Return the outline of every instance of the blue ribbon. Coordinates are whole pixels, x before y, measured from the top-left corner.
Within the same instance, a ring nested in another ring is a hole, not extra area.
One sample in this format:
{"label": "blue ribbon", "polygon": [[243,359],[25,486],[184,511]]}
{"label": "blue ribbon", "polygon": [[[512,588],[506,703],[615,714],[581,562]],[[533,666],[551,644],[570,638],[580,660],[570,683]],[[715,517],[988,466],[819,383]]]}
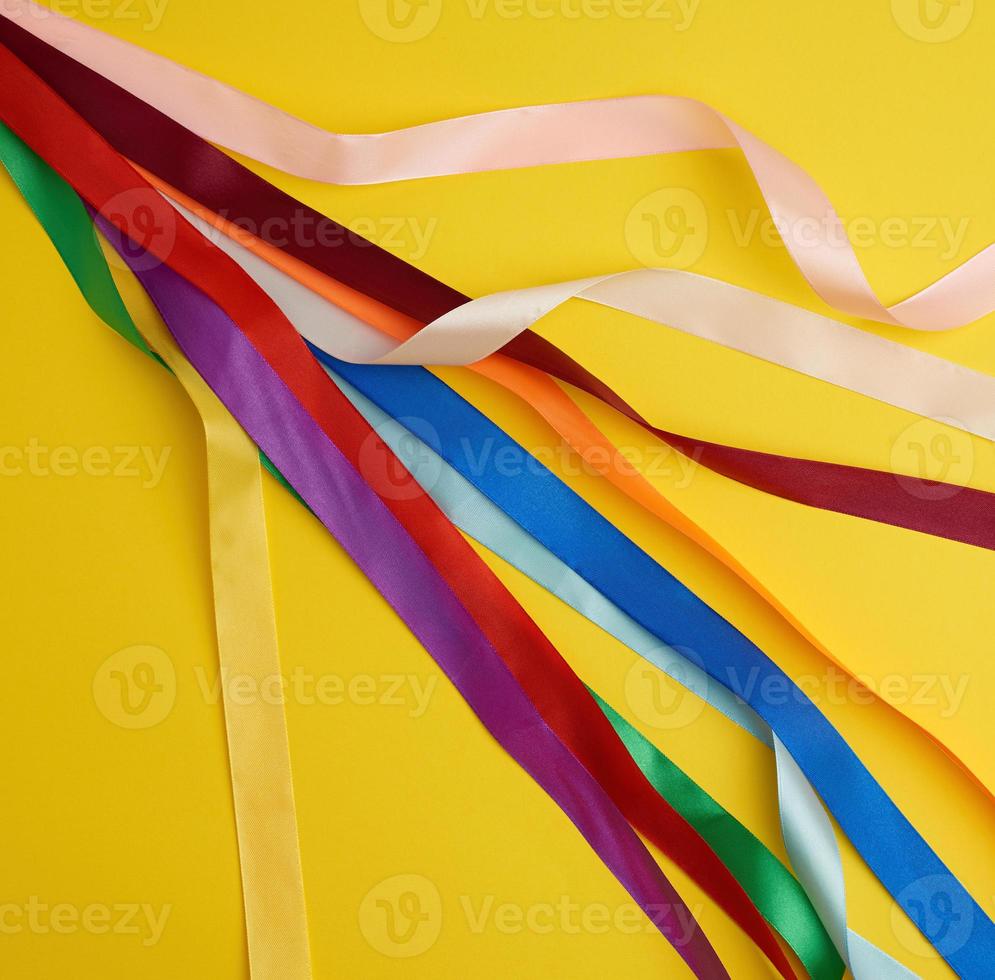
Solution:
{"label": "blue ribbon", "polygon": [[[309,343],[314,356],[429,445],[506,514],[602,594],[662,642],[692,654],[707,674],[745,700],[767,723],[785,745],[869,867],[927,939],[960,977],[981,980],[991,977],[995,956],[995,925],[907,819],[820,710],[766,654],[627,537],[483,414],[424,368],[357,365],[337,360]],[[929,912],[941,907],[949,913],[942,918]],[[519,461],[512,474],[506,461]],[[778,697],[765,697],[766,691],[778,691]]]}

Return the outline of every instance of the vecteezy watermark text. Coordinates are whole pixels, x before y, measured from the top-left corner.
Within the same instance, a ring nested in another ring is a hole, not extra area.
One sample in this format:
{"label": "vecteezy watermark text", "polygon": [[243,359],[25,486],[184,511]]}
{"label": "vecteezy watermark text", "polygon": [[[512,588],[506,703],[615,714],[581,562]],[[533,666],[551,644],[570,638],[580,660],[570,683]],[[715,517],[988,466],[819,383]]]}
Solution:
{"label": "vecteezy watermark text", "polygon": [[9,936],[27,933],[34,935],[70,935],[83,933],[91,935],[136,937],[144,947],[154,946],[160,941],[173,906],[168,904],[157,907],[148,903],[93,903],[82,905],[66,902],[52,903],[44,902],[37,896],[30,896],[26,902],[12,902],[0,903],[0,935]]}
{"label": "vecteezy watermark text", "polygon": [[[491,20],[517,22],[528,20],[569,22],[590,21],[600,22],[610,19],[621,21],[645,21],[669,27],[676,33],[687,31],[694,22],[701,0],[463,0],[462,4],[452,3],[445,11],[448,17],[460,6],[471,21]],[[371,32],[386,41],[397,43],[411,43],[427,37],[437,28],[444,13],[444,0],[358,0],[358,7],[362,20]]]}
{"label": "vecteezy watermark text", "polygon": [[201,695],[207,704],[217,704],[223,696],[227,702],[240,706],[257,703],[277,705],[290,701],[303,706],[336,706],[344,704],[405,708],[411,718],[420,718],[425,714],[438,682],[438,675],[423,676],[407,673],[359,674],[348,676],[330,673],[316,674],[297,666],[287,674],[272,674],[259,678],[247,673],[219,672],[212,674],[198,665],[194,670]]}
{"label": "vecteezy watermark text", "polygon": [[119,20],[129,22],[139,22],[143,31],[148,32],[156,30],[163,21],[169,0],[48,0],[47,6],[14,4],[7,0],[0,0],[0,10],[8,11],[17,16],[26,16],[36,20],[52,18],[53,14],[71,18],[81,18],[92,21]]}
{"label": "vecteezy watermark text", "polygon": [[[424,258],[438,227],[438,217],[396,216],[356,217],[342,223],[305,209],[296,209],[287,217],[274,216],[259,222],[244,216],[232,217],[225,209],[218,212],[220,217],[229,221],[234,228],[279,248],[284,248],[291,244],[302,247],[336,248],[347,244],[358,247],[372,247],[375,243],[386,249],[402,253],[413,261]],[[205,230],[207,236],[217,244],[224,242],[224,233],[213,227]]]}
{"label": "vecteezy watermark text", "polygon": [[0,477],[17,477],[26,475],[38,477],[73,477],[81,474],[103,478],[138,479],[144,489],[154,488],[160,483],[172,450],[169,445],[157,450],[149,446],[126,445],[104,446],[91,446],[81,449],[68,445],[49,446],[33,436],[22,446],[10,445],[0,446]]}
{"label": "vecteezy watermark text", "polygon": [[[494,894],[475,895],[463,893],[455,896],[455,911],[449,902],[445,914],[447,931],[460,930],[473,937],[494,933],[504,936],[524,935],[604,935],[615,932],[628,936],[653,932],[665,925],[675,933],[678,942],[687,942],[693,937],[701,909],[663,903],[644,908],[632,902],[614,905],[598,902],[581,902],[563,894],[551,901],[521,902],[502,899]],[[441,935],[444,915],[443,897],[435,882],[423,875],[408,873],[394,875],[375,884],[362,899],[358,912],[360,931],[371,947],[390,958],[408,958],[426,953]]]}

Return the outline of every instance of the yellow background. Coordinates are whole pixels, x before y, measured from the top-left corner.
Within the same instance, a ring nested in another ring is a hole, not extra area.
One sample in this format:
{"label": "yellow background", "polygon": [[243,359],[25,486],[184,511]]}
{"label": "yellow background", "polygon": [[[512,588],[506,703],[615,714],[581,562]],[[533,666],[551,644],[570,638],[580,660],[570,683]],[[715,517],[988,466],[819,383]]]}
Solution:
{"label": "yellow background", "polygon": [[[163,479],[151,488],[130,477],[26,475],[0,477],[4,538],[4,855],[0,903],[145,904],[170,909],[160,942],[146,948],[139,936],[27,932],[0,936],[0,975],[20,980],[197,977],[239,980],[247,975],[221,707],[202,696],[197,671],[215,674],[202,434],[196,415],[176,382],[95,320],[11,185],[4,181],[1,445],[170,448]],[[387,40],[368,27],[383,11],[353,2],[301,5],[171,0],[154,31],[146,7],[63,3],[59,9],[220,78],[323,126],[344,132],[378,131],[463,113],[530,103],[652,92],[692,95],[713,104],[790,155],[817,177],[845,219],[968,219],[959,250],[869,243],[858,254],[883,299],[894,301],[929,282],[995,238],[994,137],[988,125],[995,14],[965,2],[966,29],[941,44],[915,38],[915,4],[754,4],[701,0],[687,29],[663,18],[590,17],[606,4],[538,4],[553,17],[505,16],[517,7],[446,0],[434,29],[418,41]],[[318,977],[686,976],[681,961],[657,934],[471,925],[465,909],[508,904],[526,912],[559,902],[614,911],[630,902],[556,808],[494,744],[403,626],[308,514],[268,479],[265,493],[284,672],[339,677],[409,675],[436,686],[421,718],[399,705],[288,703],[314,961]],[[682,489],[665,473],[656,481],[776,590],[849,667],[874,679],[925,674],[968,678],[964,703],[948,718],[938,705],[903,705],[995,787],[992,553],[789,505],[700,472]],[[708,227],[694,268],[821,310],[781,247],[738,244],[727,212],[767,215],[740,155],[723,151],[356,188],[321,187],[267,172],[268,177],[340,220],[365,222],[385,244],[410,258],[418,243],[389,235],[385,218],[406,218],[432,234],[416,264],[472,295],[637,266],[626,222],[648,194],[690,191],[704,202]],[[576,302],[543,322],[543,332],[611,380],[668,427],[728,443],[917,473],[911,445],[947,433],[972,485],[995,490],[993,445],[625,316]],[[492,557],[486,556],[583,677],[780,854],[771,755],[709,708],[683,729],[653,728],[625,681],[637,658]],[[989,912],[995,911],[995,838],[990,800],[923,734],[889,707],[846,702],[823,707],[900,805]],[[825,677],[826,662],[728,572],[594,478],[570,476],[569,481],[797,677]],[[158,726],[126,731],[99,711],[92,690],[108,657],[140,644],[160,648],[176,671],[175,706]],[[843,843],[851,925],[927,978],[952,975],[893,912],[890,899]],[[442,930],[427,950],[406,959],[383,954],[363,901],[375,889],[438,891]],[[680,873],[664,862],[736,979],[772,976],[769,966]],[[455,369],[444,376],[531,447],[557,446],[555,435],[505,392]],[[881,332],[981,369],[995,372],[991,319],[941,337]],[[645,434],[598,411],[617,441],[650,453]]]}

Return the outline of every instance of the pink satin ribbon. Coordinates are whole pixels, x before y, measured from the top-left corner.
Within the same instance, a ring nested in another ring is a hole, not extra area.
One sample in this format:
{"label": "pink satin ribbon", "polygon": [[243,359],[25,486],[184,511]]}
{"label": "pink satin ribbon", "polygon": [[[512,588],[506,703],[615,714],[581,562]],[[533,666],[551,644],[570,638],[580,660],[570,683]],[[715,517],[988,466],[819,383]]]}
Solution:
{"label": "pink satin ribbon", "polygon": [[673,96],[640,96],[516,108],[450,119],[382,134],[352,135],[331,133],[281,111],[216,80],[55,13],[29,0],[3,0],[0,12],[25,29],[155,106],[205,139],[297,176],[338,184],[363,184],[510,168],[727,147],[741,148],[779,229],[805,228],[805,236],[785,234],[785,244],[805,278],[823,299],[841,312],[920,330],[945,330],[966,324],[995,310],[995,249],[991,245],[920,292],[889,308],[881,302],[863,273],[839,216],[814,180],[794,162],[716,110],[696,100]]}

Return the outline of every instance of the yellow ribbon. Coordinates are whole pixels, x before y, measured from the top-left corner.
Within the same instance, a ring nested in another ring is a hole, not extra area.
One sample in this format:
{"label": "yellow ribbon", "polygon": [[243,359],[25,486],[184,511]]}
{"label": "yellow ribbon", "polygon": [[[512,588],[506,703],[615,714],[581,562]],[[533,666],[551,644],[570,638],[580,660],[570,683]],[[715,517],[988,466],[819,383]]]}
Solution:
{"label": "yellow ribbon", "polygon": [[236,676],[253,677],[259,690],[281,676],[258,450],[182,352],[149,302],[136,302],[139,287],[108,244],[100,238],[112,271],[138,330],[174,372],[200,414],[206,438],[211,563],[220,671],[244,904],[250,973],[253,980],[308,980],[312,977],[302,870],[282,686],[278,698],[232,699],[230,680]]}

